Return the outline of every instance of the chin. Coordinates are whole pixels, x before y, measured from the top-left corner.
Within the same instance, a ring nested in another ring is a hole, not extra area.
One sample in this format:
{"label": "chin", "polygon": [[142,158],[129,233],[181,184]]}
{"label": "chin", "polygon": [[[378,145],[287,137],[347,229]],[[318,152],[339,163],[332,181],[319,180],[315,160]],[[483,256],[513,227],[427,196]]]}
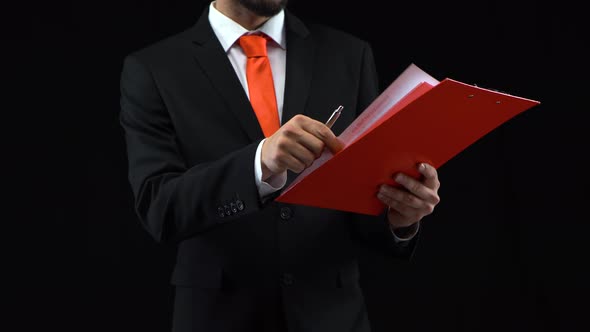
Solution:
{"label": "chin", "polygon": [[288,0],[239,0],[240,4],[257,15],[262,16],[268,17],[273,16],[277,14],[286,7]]}

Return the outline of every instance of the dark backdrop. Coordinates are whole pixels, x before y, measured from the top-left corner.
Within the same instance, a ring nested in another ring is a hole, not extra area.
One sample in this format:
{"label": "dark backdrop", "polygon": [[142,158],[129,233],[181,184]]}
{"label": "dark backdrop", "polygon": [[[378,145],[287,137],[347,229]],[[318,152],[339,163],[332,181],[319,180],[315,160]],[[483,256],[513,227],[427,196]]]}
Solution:
{"label": "dark backdrop", "polygon": [[[587,19],[573,0],[546,4],[539,1],[480,1],[396,2],[314,1],[292,0],[288,7],[304,20],[328,24],[365,38],[372,43],[383,89],[412,61],[438,79],[447,77],[539,100],[542,104],[514,118],[473,145],[439,169],[442,200],[434,214],[424,219],[422,237],[412,264],[392,267],[386,258],[373,252],[363,252],[362,281],[375,331],[435,331],[570,331],[585,330],[588,305],[589,219],[585,213],[589,195],[587,97]],[[40,265],[51,284],[30,283],[39,289],[52,289],[51,298],[38,308],[50,322],[84,331],[168,331],[170,322],[172,291],[169,281],[174,249],[153,243],[134,215],[132,198],[126,177],[127,165],[122,131],[118,123],[119,101],[119,76],[124,55],[194,24],[208,2],[193,0],[128,0],[111,3],[100,1],[82,1],[67,5],[45,4],[30,18],[36,51],[28,55],[35,64],[45,100],[54,112],[41,114],[37,123],[49,134],[38,141],[54,147],[37,152],[37,160],[46,163],[37,192],[48,202],[37,208],[48,210],[60,226],[67,217],[75,217],[73,226],[63,227],[68,241],[53,241],[50,256],[75,257],[57,265],[56,260],[44,260]],[[72,301],[66,310],[56,309],[58,300]],[[70,242],[82,244],[82,252]],[[65,292],[75,296],[59,299]]]}

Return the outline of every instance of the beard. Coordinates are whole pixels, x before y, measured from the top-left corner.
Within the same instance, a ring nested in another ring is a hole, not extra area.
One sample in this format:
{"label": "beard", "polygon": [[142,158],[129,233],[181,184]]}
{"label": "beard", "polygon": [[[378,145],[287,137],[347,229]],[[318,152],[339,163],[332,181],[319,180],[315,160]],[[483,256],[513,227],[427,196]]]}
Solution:
{"label": "beard", "polygon": [[260,16],[269,17],[273,16],[279,13],[283,9],[284,9],[288,1],[289,0],[239,0],[239,3],[247,9],[256,14]]}

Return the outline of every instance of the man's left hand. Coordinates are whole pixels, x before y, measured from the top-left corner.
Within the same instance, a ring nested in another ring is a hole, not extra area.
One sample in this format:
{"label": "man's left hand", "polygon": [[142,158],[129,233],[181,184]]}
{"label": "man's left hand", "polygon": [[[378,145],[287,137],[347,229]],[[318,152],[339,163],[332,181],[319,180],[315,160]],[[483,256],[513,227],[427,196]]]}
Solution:
{"label": "man's left hand", "polygon": [[435,207],[440,201],[438,194],[438,190],[440,186],[436,169],[432,166],[424,163],[418,164],[418,170],[423,176],[421,180],[417,180],[403,173],[397,174],[394,179],[398,183],[404,188],[397,188],[392,186],[386,185],[381,186],[377,196],[385,205],[389,206],[388,215],[388,220],[390,225],[393,230],[400,228],[406,228],[418,222],[424,217],[432,213]]}

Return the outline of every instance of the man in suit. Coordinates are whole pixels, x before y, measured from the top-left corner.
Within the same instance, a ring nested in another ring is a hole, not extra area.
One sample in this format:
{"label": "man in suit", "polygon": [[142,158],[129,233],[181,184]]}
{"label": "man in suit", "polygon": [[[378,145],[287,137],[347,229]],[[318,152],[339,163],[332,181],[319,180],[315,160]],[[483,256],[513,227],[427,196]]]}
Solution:
{"label": "man in suit", "polygon": [[[377,218],[344,212],[274,202],[280,190],[327,148],[336,151],[342,147],[336,137],[378,94],[377,76],[370,47],[367,43],[351,35],[322,26],[306,25],[285,9],[286,0],[218,0],[211,3],[194,26],[183,32],[126,56],[121,77],[121,124],[124,129],[128,152],[129,176],[139,219],[156,241],[177,245],[177,259],[171,280],[176,287],[173,331],[369,331],[370,327],[358,280],[357,251],[358,243],[365,243],[390,254],[393,262],[409,259],[416,242],[420,219],[431,213],[438,202],[439,183],[436,170],[428,165],[416,165],[423,176],[420,181],[399,173],[396,178],[405,190],[382,185],[377,196],[390,208]],[[262,89],[257,84],[264,79],[252,77],[251,57],[273,78]],[[339,104],[345,110],[332,129],[322,124]],[[249,49],[248,38],[264,46],[253,54]]]}

